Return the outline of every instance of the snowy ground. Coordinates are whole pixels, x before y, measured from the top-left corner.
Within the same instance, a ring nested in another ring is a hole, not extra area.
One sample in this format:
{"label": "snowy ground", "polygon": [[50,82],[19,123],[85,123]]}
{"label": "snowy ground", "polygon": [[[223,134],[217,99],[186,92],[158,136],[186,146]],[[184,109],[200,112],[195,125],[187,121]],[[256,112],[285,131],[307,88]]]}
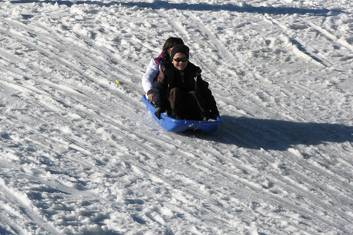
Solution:
{"label": "snowy ground", "polygon": [[[131,1],[64,1],[0,0],[0,234],[261,234],[353,234],[353,23],[353,2],[349,0],[268,0],[236,1],[207,0]],[[170,36],[181,36],[191,49],[193,62],[203,68],[203,77],[210,83],[224,121],[220,129],[214,135],[167,133],[160,129],[147,113],[140,99],[142,92],[141,77],[150,58],[158,54],[165,39]]]}

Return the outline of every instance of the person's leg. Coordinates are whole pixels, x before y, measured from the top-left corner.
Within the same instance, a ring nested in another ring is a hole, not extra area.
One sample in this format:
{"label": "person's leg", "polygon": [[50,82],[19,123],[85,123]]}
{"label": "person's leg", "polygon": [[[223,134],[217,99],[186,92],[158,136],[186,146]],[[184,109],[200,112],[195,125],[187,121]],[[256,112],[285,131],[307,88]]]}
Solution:
{"label": "person's leg", "polygon": [[169,99],[170,107],[172,112],[172,116],[178,119],[179,119],[202,120],[202,116],[201,111],[194,94],[187,92],[184,91],[178,88],[172,88],[169,93]]}
{"label": "person's leg", "polygon": [[164,86],[164,85],[160,83],[156,83],[155,88],[156,86],[156,95],[155,102],[153,103],[156,109],[155,115],[159,118],[161,117],[161,113],[162,113],[168,110],[169,104],[167,92],[167,90]]}
{"label": "person's leg", "polygon": [[212,119],[216,119],[219,114],[217,106],[214,98],[210,90],[209,89],[203,90],[199,90],[197,89],[195,93],[195,96],[201,109],[203,117],[207,119],[211,118]]}
{"label": "person's leg", "polygon": [[187,118],[187,119],[194,120],[202,120],[203,118],[202,112],[202,108],[199,103],[194,91],[189,91],[191,92],[187,92],[184,97],[185,97],[185,102],[184,100],[185,106],[185,114]]}
{"label": "person's leg", "polygon": [[176,87],[174,88],[173,88],[169,91],[169,95],[168,98],[171,110],[171,115],[176,118],[179,119],[185,118],[184,117],[185,110],[183,96],[186,94],[182,90]]}

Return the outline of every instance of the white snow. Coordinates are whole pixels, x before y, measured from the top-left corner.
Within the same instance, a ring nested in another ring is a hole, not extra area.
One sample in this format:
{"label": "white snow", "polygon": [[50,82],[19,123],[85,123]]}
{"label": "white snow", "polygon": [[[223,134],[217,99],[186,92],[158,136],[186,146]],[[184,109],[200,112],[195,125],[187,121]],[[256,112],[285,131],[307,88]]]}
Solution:
{"label": "white snow", "polygon": [[[260,234],[353,234],[353,35],[353,2],[348,0],[303,0],[299,1],[277,0],[222,1],[218,0],[177,0],[161,1],[139,0],[107,0],[103,1],[1,0],[0,5],[0,234]],[[165,39],[170,36],[180,36],[190,46],[193,62],[202,68],[204,80],[209,81],[223,118],[222,126],[215,134],[207,135],[197,133],[177,134],[165,132],[150,117],[140,99],[142,94],[141,77],[151,57],[158,55]]]}

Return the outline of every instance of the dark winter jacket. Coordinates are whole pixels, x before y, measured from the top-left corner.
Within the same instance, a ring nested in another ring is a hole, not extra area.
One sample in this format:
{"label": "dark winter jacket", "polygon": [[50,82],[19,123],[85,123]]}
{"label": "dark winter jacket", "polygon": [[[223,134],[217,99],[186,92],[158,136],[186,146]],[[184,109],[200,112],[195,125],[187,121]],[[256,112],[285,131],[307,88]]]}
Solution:
{"label": "dark winter jacket", "polygon": [[177,70],[172,64],[167,64],[162,67],[157,79],[158,83],[160,83],[162,87],[168,91],[172,89],[173,88],[177,87],[187,92],[195,90],[195,88],[196,78],[200,76],[201,74],[201,69],[197,66],[190,62],[189,62],[186,68],[182,71]]}
{"label": "dark winter jacket", "polygon": [[219,114],[217,106],[214,98],[209,88],[209,84],[201,78],[201,69],[197,66],[190,62],[189,61],[187,67],[182,71],[177,70],[171,63],[163,63],[157,78],[158,87],[160,98],[160,106],[162,111],[173,105],[170,104],[168,100],[169,98],[169,92],[174,88],[178,88],[182,90],[187,93],[193,94],[194,99],[196,99],[199,108],[204,118],[211,118],[215,119]]}

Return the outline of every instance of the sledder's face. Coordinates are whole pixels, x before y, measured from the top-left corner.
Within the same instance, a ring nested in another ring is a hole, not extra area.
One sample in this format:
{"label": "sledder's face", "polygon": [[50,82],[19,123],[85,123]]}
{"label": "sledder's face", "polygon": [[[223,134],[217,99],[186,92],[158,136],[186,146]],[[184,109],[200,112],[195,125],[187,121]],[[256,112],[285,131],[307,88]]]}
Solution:
{"label": "sledder's face", "polygon": [[182,71],[183,70],[187,67],[188,61],[188,57],[183,53],[179,52],[174,55],[172,63],[173,63],[174,67],[178,70]]}

